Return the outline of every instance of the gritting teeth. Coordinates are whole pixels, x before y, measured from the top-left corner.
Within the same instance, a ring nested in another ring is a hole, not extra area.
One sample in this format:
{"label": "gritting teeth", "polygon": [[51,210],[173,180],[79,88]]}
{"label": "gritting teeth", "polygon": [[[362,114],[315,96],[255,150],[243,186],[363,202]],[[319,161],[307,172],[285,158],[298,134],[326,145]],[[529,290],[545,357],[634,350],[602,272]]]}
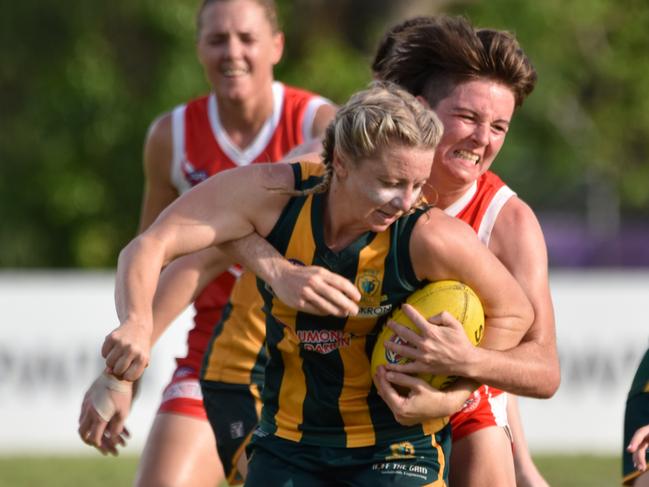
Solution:
{"label": "gritting teeth", "polygon": [[458,157],[472,161],[476,164],[479,162],[480,158],[477,154],[474,154],[467,151],[461,150],[457,151],[455,151],[455,155]]}

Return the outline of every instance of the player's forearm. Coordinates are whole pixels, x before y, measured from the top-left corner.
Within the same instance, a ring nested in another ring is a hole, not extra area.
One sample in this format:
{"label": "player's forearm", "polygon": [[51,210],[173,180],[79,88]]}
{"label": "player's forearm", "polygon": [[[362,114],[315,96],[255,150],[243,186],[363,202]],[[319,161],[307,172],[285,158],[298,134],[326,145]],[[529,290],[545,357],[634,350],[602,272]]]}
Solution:
{"label": "player's forearm", "polygon": [[479,383],[463,376],[442,391],[447,395],[447,399],[449,406],[448,416],[449,416],[459,411],[472,394],[478,387]]}
{"label": "player's forearm", "polygon": [[291,267],[292,264],[288,261],[267,241],[255,232],[245,237],[237,240],[228,242],[218,247],[225,252],[237,262],[241,264],[263,280],[271,285],[277,279],[281,278],[283,271]]}
{"label": "player's forearm", "polygon": [[471,378],[479,382],[522,396],[545,398],[551,397],[557,390],[560,380],[559,364],[556,349],[552,344],[542,344],[535,341],[524,341],[517,346],[508,350],[501,351],[491,350],[480,347],[475,349],[469,361],[458,371],[460,375]]}
{"label": "player's forearm", "polygon": [[187,306],[192,303],[199,287],[198,278],[199,272],[194,269],[183,269],[176,272],[172,269],[173,263],[165,269],[161,275],[160,280],[153,302],[153,312],[152,316],[153,324],[151,339],[151,345],[153,345],[170,325]]}
{"label": "player's forearm", "polygon": [[121,324],[128,321],[144,328],[149,334],[152,329],[152,308],[154,295],[160,272],[164,262],[164,252],[160,245],[154,240],[140,236],[129,243],[122,251],[119,256],[115,287],[115,301],[117,314]]}
{"label": "player's forearm", "polygon": [[[519,344],[500,351],[477,349],[476,361],[470,369],[469,376],[483,383],[523,396],[542,398],[549,398],[556,392],[560,382],[560,371],[556,343],[554,315],[550,298],[542,299],[546,295],[541,290],[526,286],[529,295],[533,297],[532,302],[534,309],[534,320],[529,329]],[[482,345],[485,349],[496,349],[484,341]],[[546,285],[540,289],[547,289]]]}
{"label": "player's forearm", "polygon": [[158,339],[183,310],[193,302],[208,283],[225,271],[232,264],[232,259],[214,247],[199,252],[178,258],[166,267],[160,276],[159,282],[153,302],[153,321],[152,344]]}

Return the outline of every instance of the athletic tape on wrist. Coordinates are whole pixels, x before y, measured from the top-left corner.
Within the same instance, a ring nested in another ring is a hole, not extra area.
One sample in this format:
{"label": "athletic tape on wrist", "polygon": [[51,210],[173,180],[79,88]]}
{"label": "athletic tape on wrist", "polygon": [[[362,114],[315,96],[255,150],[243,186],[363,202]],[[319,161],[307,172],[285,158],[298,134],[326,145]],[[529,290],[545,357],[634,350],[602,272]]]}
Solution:
{"label": "athletic tape on wrist", "polygon": [[101,381],[105,387],[114,391],[121,393],[129,393],[132,389],[133,383],[128,381],[122,381],[116,378],[112,375],[105,372],[103,372],[100,378]]}
{"label": "athletic tape on wrist", "polygon": [[107,422],[111,420],[116,410],[116,407],[111,395],[110,391],[121,393],[128,393],[133,384],[125,381],[120,381],[114,377],[103,372],[95,381],[90,388],[90,399],[93,407],[101,418]]}

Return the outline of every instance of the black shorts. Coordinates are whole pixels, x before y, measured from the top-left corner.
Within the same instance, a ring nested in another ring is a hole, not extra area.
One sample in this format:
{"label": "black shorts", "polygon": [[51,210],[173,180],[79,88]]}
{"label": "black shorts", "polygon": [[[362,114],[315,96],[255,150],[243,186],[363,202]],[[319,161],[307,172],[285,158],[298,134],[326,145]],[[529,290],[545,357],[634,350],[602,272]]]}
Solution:
{"label": "black shorts", "polygon": [[447,485],[448,469],[448,457],[450,450],[450,427],[447,426],[433,436],[426,436],[416,440],[364,447],[347,448],[314,446],[291,441],[257,430],[248,448],[249,459],[249,470],[245,485],[251,487],[273,486],[282,487],[332,487],[336,486],[373,487],[399,486],[404,487],[426,486],[443,487]]}
{"label": "black shorts", "polygon": [[237,467],[238,460],[244,452],[253,431],[257,425],[261,408],[261,402],[259,392],[255,385],[232,384],[201,380],[201,386],[204,405],[208,419],[216,437],[218,454],[221,460],[229,485],[242,484],[243,478]]}

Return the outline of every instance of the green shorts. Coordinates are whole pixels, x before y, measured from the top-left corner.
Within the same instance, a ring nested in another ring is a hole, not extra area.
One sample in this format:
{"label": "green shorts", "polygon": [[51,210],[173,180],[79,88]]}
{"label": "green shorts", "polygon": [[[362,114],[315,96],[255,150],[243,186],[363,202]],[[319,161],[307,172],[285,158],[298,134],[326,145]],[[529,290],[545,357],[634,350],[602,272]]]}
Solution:
{"label": "green shorts", "polygon": [[232,485],[243,483],[243,477],[236,466],[241,455],[243,455],[252,433],[258,423],[261,402],[255,386],[201,380],[202,397],[207,416],[216,438],[218,452],[228,483]]}
{"label": "green shorts", "polygon": [[448,468],[448,456],[450,452],[450,427],[447,426],[433,436],[425,436],[417,440],[374,446],[350,448],[325,447],[303,444],[280,438],[257,429],[248,448],[249,468],[245,485],[251,487],[271,486],[284,487],[331,487],[335,486],[374,487],[400,486],[405,487],[426,486],[443,487],[447,486]]}

